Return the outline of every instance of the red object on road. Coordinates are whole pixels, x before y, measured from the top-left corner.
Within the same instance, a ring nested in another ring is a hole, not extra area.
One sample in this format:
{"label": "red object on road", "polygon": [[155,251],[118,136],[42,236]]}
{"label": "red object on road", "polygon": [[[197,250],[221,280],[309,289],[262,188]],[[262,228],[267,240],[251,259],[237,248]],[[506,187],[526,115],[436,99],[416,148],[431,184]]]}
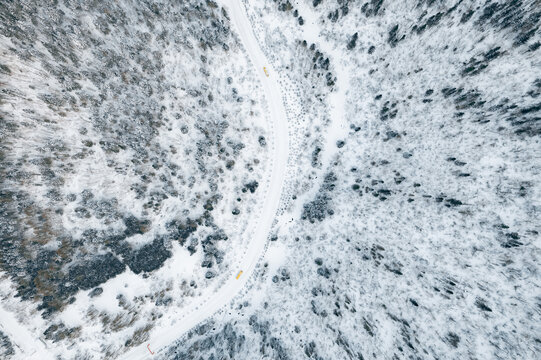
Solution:
{"label": "red object on road", "polygon": [[149,347],[151,345],[149,344],[148,343],[147,348],[152,355],[154,355],[154,352],[151,351]]}

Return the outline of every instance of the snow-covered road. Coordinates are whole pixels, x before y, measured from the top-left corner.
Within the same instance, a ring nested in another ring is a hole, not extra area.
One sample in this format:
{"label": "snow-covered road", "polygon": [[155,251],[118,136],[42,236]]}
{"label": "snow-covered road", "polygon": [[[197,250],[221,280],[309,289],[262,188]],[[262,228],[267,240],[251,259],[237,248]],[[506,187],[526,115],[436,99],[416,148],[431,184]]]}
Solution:
{"label": "snow-covered road", "polygon": [[[246,236],[251,236],[245,255],[239,262],[238,268],[232,269],[233,273],[223,286],[214,294],[200,303],[186,308],[183,315],[174,325],[160,328],[153,332],[149,340],[125,353],[121,358],[126,360],[147,359],[158,356],[163,349],[185,333],[226,305],[243,289],[253,272],[264,251],[268,236],[277,211],[284,182],[288,157],[288,129],[285,109],[282,102],[282,97],[277,78],[272,66],[267,60],[259,45],[242,4],[239,0],[221,0],[228,12],[232,23],[254,66],[263,88],[266,97],[273,136],[269,144],[272,148],[270,175],[270,181],[263,196],[265,197],[258,214],[254,214],[253,220],[245,232]],[[244,273],[237,281],[235,277],[241,269]],[[156,355],[151,355],[146,345],[150,343],[150,348]],[[267,69],[270,76],[266,77],[263,67]]]}
{"label": "snow-covered road", "polygon": [[0,303],[0,330],[8,336],[15,349],[16,359],[34,360],[46,360],[53,359],[53,356],[48,353],[44,344],[41,343],[39,339],[30,332],[25,326],[21,325],[12,312],[6,310]]}

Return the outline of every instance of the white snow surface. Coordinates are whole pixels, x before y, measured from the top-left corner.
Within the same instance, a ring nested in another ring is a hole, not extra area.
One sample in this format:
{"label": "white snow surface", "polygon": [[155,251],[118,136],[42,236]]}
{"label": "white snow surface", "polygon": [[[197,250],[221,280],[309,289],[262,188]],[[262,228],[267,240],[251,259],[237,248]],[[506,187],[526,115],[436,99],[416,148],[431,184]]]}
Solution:
{"label": "white snow surface", "polygon": [[11,342],[15,345],[16,349],[15,352],[20,359],[37,360],[46,360],[53,359],[53,357],[48,351],[45,345],[41,342],[29,331],[25,325],[22,325],[12,312],[5,309],[3,304],[0,303],[0,330],[9,336]]}

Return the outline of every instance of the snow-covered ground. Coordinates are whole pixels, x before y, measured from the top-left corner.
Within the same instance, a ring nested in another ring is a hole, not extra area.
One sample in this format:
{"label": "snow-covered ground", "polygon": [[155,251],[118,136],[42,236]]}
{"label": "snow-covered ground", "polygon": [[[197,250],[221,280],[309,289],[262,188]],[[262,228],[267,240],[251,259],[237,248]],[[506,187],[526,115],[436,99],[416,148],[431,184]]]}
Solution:
{"label": "snow-covered ground", "polygon": [[31,0],[0,4],[0,82],[7,87],[0,95],[0,177],[0,220],[3,312],[9,314],[0,330],[0,357],[23,358],[22,353],[49,353],[63,359],[123,358],[196,359],[538,359],[541,353],[540,258],[541,158],[539,148],[541,103],[541,15],[537,0],[450,1],[428,0],[298,0],[150,2],[120,1],[92,4],[80,0],[47,5]]}
{"label": "snow-covered ground", "polygon": [[[20,321],[16,318],[16,315],[13,311],[7,310],[0,303],[0,330],[4,336],[7,336],[10,342],[11,352],[21,358],[32,360],[47,359],[53,359],[53,356],[49,353],[44,344],[35,335],[31,333],[25,325],[22,325]],[[1,354],[7,357],[9,354]]]}

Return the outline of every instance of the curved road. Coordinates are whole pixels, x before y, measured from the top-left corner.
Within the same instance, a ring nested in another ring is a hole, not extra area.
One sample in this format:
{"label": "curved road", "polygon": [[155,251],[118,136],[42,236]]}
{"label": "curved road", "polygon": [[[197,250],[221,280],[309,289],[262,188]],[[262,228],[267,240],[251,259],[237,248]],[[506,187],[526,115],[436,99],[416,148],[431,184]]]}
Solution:
{"label": "curved road", "polygon": [[[253,272],[264,250],[271,226],[278,208],[286,171],[288,155],[288,130],[285,109],[283,105],[280,89],[272,67],[268,62],[258,43],[240,0],[221,0],[222,4],[227,7],[231,22],[246,50],[259,78],[266,96],[270,119],[274,126],[274,132],[272,161],[271,176],[264,204],[258,219],[250,225],[245,234],[253,234],[248,246],[245,257],[241,261],[239,269],[233,269],[234,275],[210,298],[197,305],[192,306],[185,309],[186,316],[179,320],[175,325],[163,328],[153,333],[148,341],[122,355],[121,358],[126,360],[149,359],[159,356],[166,346],[178,339],[185,333],[227,304],[243,289]],[[241,269],[244,274],[237,280],[235,276]],[[152,356],[146,346],[150,343],[150,347],[156,354]],[[268,70],[269,78],[264,74],[263,66]]]}

